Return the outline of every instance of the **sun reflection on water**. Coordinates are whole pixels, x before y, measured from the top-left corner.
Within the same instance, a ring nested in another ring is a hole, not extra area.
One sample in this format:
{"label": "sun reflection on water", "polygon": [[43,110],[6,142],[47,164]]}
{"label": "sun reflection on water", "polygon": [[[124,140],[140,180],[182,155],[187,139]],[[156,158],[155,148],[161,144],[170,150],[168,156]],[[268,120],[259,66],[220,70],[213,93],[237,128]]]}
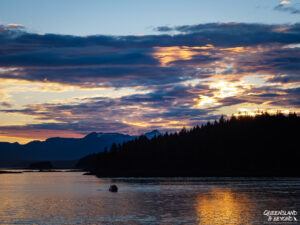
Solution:
{"label": "sun reflection on water", "polygon": [[219,189],[215,188],[205,195],[198,195],[196,202],[196,206],[195,206],[198,217],[198,225],[218,225],[229,224],[242,225],[250,223],[251,217],[250,213],[254,207],[250,200],[246,194],[237,193],[232,190],[228,189]]}

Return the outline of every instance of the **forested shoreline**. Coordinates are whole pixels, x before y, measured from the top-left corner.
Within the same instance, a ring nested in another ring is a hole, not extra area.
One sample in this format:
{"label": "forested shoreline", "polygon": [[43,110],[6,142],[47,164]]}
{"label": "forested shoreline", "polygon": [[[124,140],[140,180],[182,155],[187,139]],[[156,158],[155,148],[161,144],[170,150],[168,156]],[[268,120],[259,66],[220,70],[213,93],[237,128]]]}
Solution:
{"label": "forested shoreline", "polygon": [[101,177],[123,177],[138,176],[142,177],[173,176],[289,176],[299,176],[299,139],[300,117],[295,113],[287,115],[280,113],[273,115],[267,113],[263,113],[255,116],[233,116],[229,118],[221,117],[218,121],[210,122],[193,128],[189,130],[183,128],[180,132],[168,133],[155,137],[150,140],[143,136],[131,141],[118,145],[113,145],[110,150],[96,154],[89,155],[83,158],[78,162],[77,167],[85,169],[91,173]]}

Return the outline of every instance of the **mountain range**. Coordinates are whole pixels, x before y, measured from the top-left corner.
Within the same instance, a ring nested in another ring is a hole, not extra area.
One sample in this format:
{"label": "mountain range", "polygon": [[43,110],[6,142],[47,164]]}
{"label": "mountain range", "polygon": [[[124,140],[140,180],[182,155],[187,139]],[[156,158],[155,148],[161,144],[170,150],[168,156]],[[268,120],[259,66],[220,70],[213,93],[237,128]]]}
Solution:
{"label": "mountain range", "polygon": [[[99,133],[93,132],[82,138],[67,138],[57,137],[49,138],[44,141],[33,141],[23,145],[16,143],[0,142],[0,166],[13,166],[21,162],[28,161],[28,162],[37,161],[60,161],[77,160],[87,155],[95,153],[103,152],[107,147],[108,151],[113,143],[117,144],[121,144],[128,141],[133,140],[140,136],[134,136],[117,133]],[[160,135],[160,133],[157,129],[152,131],[144,134],[148,139],[152,139],[156,135]]]}

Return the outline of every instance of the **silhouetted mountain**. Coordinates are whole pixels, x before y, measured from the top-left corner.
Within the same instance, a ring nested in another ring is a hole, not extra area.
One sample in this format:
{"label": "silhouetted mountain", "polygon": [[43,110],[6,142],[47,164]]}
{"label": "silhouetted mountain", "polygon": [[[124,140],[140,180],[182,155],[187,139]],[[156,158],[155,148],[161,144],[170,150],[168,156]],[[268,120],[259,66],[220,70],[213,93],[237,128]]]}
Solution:
{"label": "silhouetted mountain", "polygon": [[270,115],[266,113],[254,117],[248,116],[232,117],[227,120],[222,117],[218,121],[195,127],[190,130],[182,129],[179,133],[167,134],[155,137],[150,140],[143,136],[131,141],[119,145],[112,145],[110,152],[103,152],[87,156],[81,159],[77,165],[79,168],[83,168],[99,176],[195,176],[299,176],[300,172],[299,155],[300,157],[299,144],[299,137],[300,117],[295,114],[284,115],[279,113],[275,115]]}
{"label": "silhouetted mountain", "polygon": [[144,134],[144,136],[148,138],[149,140],[155,137],[156,136],[162,135],[161,134],[158,130],[154,130],[150,132]]}
{"label": "silhouetted mountain", "polygon": [[[89,134],[83,138],[64,138],[56,137],[50,138],[44,141],[33,141],[24,145],[21,145],[17,143],[12,143],[0,142],[0,166],[9,166],[13,164],[20,164],[21,161],[38,161],[71,160],[78,159],[89,154],[100,152],[104,151],[105,148],[109,149],[113,143],[120,144],[124,142],[132,140],[138,138],[138,136],[133,136],[116,133],[98,133],[94,132]],[[144,135],[148,136],[147,137],[151,138],[160,133],[157,131],[153,131]]]}

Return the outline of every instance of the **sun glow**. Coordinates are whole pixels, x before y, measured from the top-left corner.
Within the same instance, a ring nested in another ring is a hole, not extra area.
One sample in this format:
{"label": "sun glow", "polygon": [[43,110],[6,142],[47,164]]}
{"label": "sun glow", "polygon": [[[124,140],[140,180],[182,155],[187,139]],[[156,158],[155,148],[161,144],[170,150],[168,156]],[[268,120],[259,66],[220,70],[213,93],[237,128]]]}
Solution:
{"label": "sun glow", "polygon": [[232,83],[225,81],[219,81],[221,82],[213,83],[210,86],[210,87],[216,89],[218,89],[214,96],[218,98],[224,98],[228,97],[235,96],[243,91],[237,87],[241,84],[239,83]]}
{"label": "sun glow", "polygon": [[237,116],[253,116],[260,115],[264,112],[263,111],[257,110],[253,111],[245,108],[239,108],[238,111],[238,113],[235,113],[232,115]]}
{"label": "sun glow", "polygon": [[245,89],[249,89],[251,87],[242,81],[236,82],[220,81],[216,81],[218,82],[212,81],[214,82],[208,82],[207,84],[209,85],[209,89],[212,90],[212,96],[200,95],[199,94],[199,98],[195,98],[194,101],[196,101],[196,107],[199,108],[210,105],[211,106],[220,105],[221,103],[217,102],[221,99],[235,96],[239,95],[245,91]]}
{"label": "sun glow", "polygon": [[199,98],[201,99],[195,99],[193,100],[198,101],[197,107],[198,105],[199,107],[202,106],[209,104],[213,104],[217,102],[217,100],[213,97],[206,96],[202,95],[199,95]]}

